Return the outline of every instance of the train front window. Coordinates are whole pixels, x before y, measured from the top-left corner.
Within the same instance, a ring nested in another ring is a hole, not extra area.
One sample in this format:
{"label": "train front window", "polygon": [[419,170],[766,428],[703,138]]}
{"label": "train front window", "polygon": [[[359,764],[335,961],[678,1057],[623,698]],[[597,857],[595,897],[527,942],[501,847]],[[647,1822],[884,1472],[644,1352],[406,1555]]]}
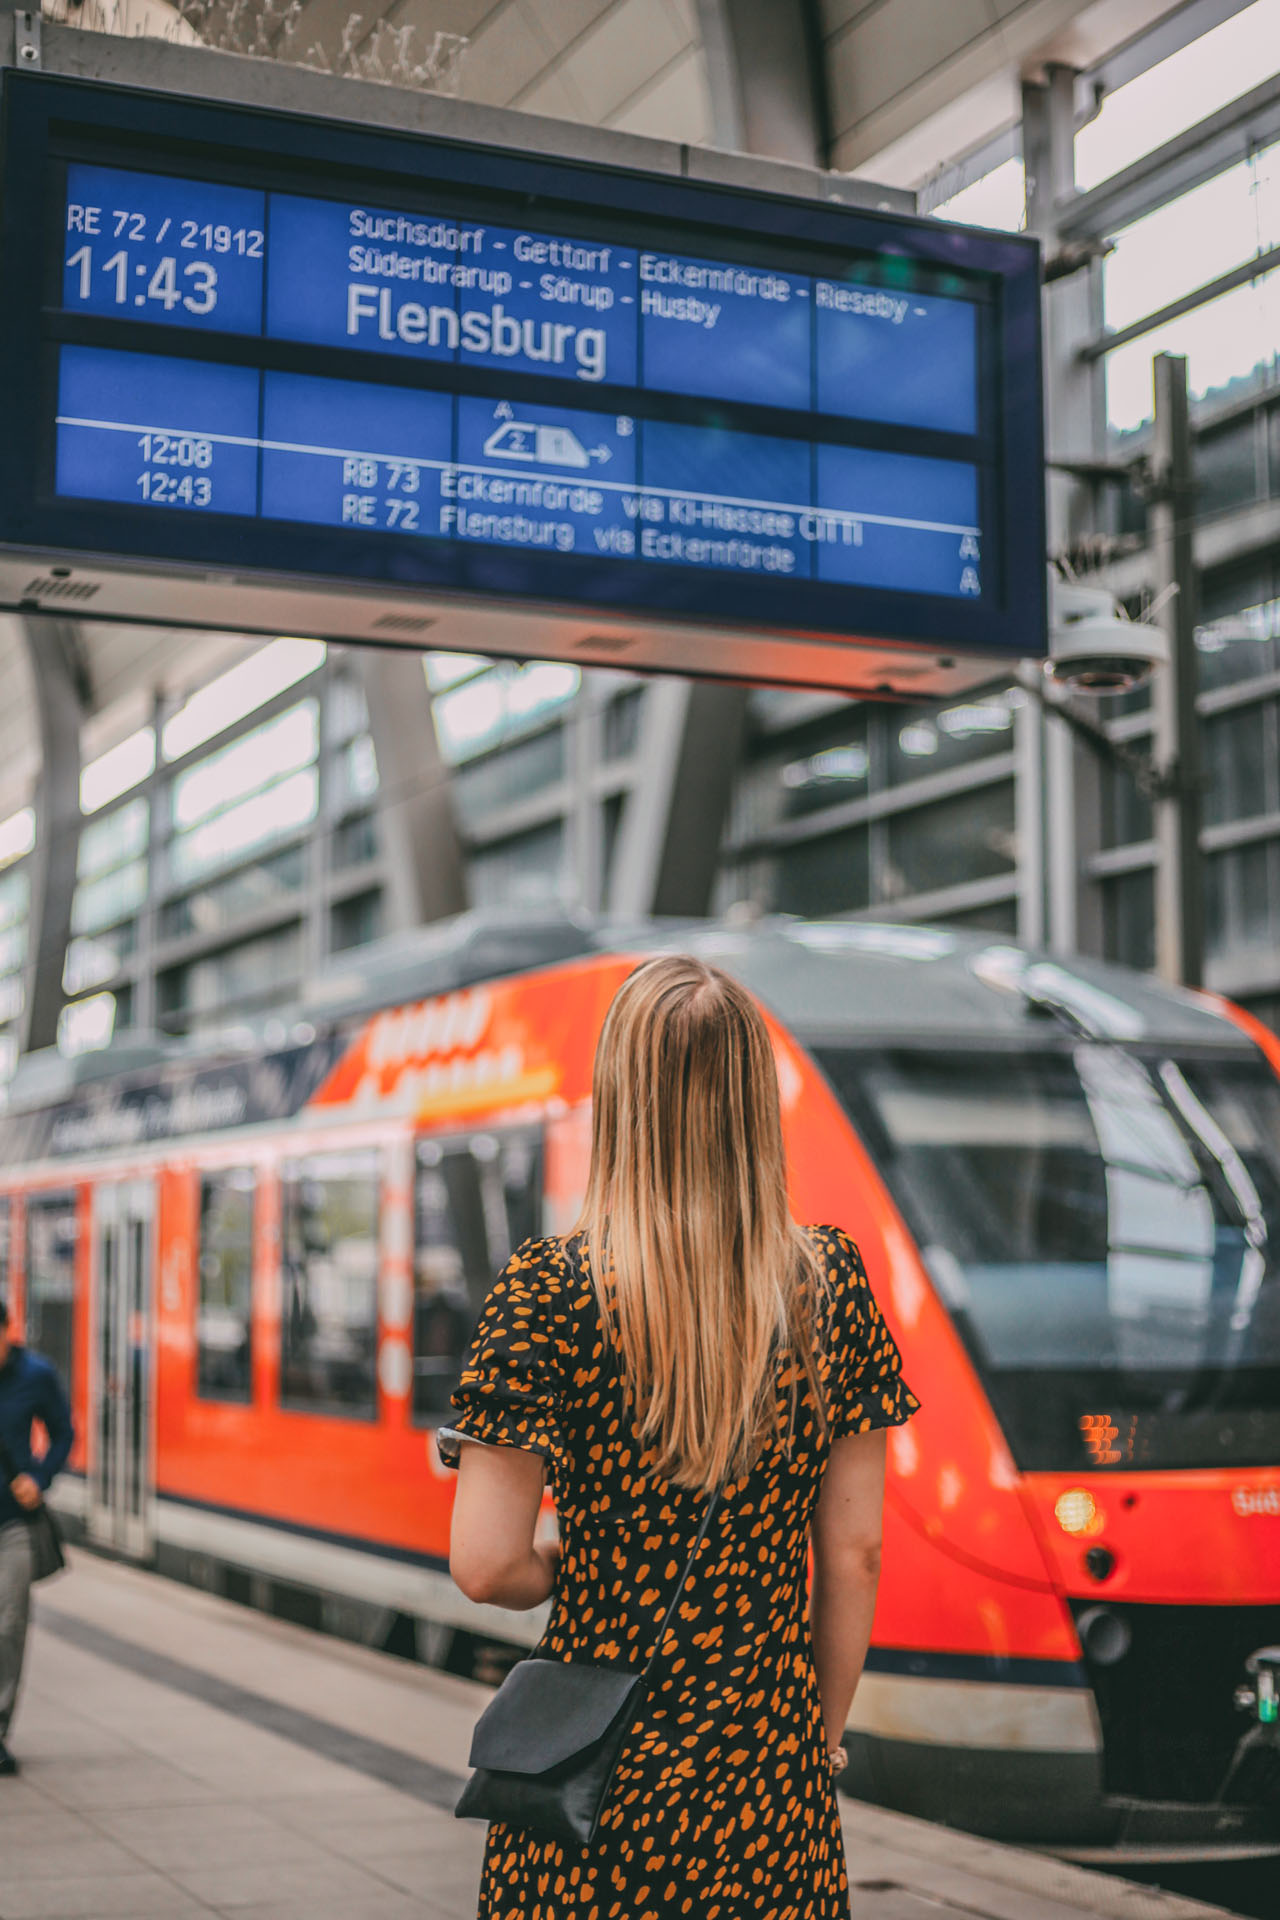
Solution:
{"label": "train front window", "polygon": [[1016,1456],[1025,1467],[1245,1465],[1274,1463],[1280,1441],[1280,1084],[1260,1057],[1172,1057],[1090,1040],[1056,1052],[826,1051],[819,1056],[871,1151],[987,1384]]}
{"label": "train front window", "polygon": [[419,1420],[436,1424],[445,1416],[479,1312],[491,1283],[516,1248],[541,1232],[542,1156],[540,1135],[525,1128],[446,1138],[423,1138],[417,1143],[415,1189],[414,1332],[413,1414]]}

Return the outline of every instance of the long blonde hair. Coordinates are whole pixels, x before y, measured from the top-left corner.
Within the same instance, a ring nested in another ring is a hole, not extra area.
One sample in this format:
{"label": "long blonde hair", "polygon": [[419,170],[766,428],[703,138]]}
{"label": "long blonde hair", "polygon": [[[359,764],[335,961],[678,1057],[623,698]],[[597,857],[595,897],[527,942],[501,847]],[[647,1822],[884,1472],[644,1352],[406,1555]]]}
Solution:
{"label": "long blonde hair", "polygon": [[592,1158],[581,1220],[603,1320],[617,1348],[641,1443],[656,1450],[655,1471],[680,1485],[704,1489],[745,1476],[781,1425],[777,1389],[778,1359],[789,1358],[788,1445],[794,1430],[797,1378],[805,1373],[826,1424],[815,1347],[821,1266],[812,1244],[789,1215],[777,1072],[765,1022],[748,993],[728,975],[690,955],[654,957],[628,976],[609,1008],[594,1058]]}

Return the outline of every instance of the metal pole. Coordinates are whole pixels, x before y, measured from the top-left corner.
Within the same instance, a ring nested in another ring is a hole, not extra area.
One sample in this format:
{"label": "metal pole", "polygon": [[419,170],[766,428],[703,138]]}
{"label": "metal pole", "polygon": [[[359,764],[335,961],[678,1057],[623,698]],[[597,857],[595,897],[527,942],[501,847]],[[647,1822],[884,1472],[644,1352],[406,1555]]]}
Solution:
{"label": "metal pole", "polygon": [[1156,850],[1155,901],[1156,968],[1162,978],[1174,984],[1197,986],[1202,982],[1204,932],[1203,871],[1199,842],[1202,806],[1200,742],[1196,711],[1198,680],[1195,643],[1196,591],[1192,541],[1193,486],[1186,357],[1162,354],[1154,360],[1153,498],[1149,518],[1157,594],[1173,589],[1165,603],[1164,622],[1170,650],[1170,666],[1153,679],[1154,758],[1167,787],[1154,804]]}

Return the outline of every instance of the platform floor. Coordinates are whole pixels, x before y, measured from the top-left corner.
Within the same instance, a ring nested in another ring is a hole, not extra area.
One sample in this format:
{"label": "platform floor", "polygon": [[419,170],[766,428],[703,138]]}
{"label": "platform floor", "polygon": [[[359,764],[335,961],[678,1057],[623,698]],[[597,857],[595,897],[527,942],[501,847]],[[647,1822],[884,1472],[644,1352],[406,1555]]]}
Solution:
{"label": "platform floor", "polygon": [[[18,1780],[0,1780],[0,1920],[336,1920],[474,1920],[484,1829],[451,1817],[483,1688],[289,1626],[140,1572],[78,1552],[69,1573],[39,1591],[25,1690],[10,1740],[24,1767]],[[1036,1855],[985,1843],[915,1820],[845,1801],[845,1834],[857,1920],[1207,1920],[1223,1911],[1098,1875]]]}

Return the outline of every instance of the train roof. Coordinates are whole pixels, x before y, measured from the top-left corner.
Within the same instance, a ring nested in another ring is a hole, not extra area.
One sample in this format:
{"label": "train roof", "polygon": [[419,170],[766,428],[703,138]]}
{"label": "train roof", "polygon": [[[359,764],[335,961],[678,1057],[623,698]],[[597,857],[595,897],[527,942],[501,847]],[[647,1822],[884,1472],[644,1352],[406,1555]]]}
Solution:
{"label": "train roof", "polygon": [[322,1030],[332,1039],[377,1011],[507,977],[606,954],[693,951],[733,973],[803,1042],[816,1045],[1025,1043],[1073,1033],[1135,1043],[1250,1049],[1244,1033],[1206,996],[1169,987],[1148,974],[1091,959],[1065,962],[986,935],[918,925],[854,921],[807,921],[781,916],[756,920],[618,920],[560,913],[474,912],[339,955],[312,981],[294,1008],[187,1041],[126,1031],[101,1051],[66,1060],[51,1049],[23,1058],[9,1090],[8,1111],[14,1115],[93,1097],[100,1083],[194,1072],[217,1062],[307,1050]]}

